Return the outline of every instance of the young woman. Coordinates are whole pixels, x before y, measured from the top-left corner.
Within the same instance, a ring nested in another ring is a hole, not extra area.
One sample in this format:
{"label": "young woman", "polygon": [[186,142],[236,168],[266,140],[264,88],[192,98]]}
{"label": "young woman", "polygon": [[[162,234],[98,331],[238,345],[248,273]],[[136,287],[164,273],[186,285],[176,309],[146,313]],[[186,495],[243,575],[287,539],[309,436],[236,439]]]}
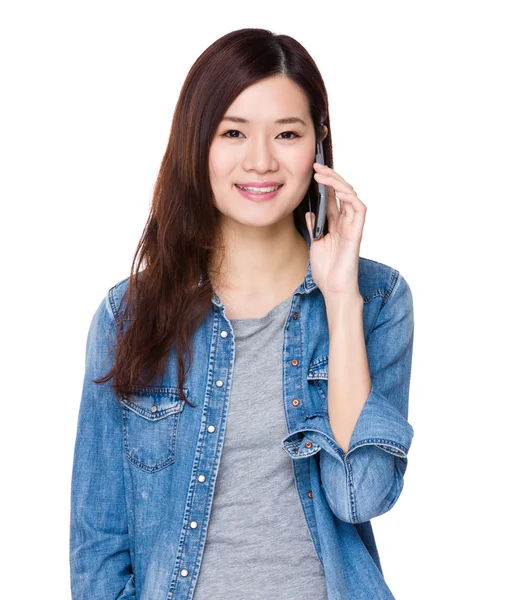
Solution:
{"label": "young woman", "polygon": [[[286,599],[309,596],[318,600],[385,600],[394,598],[383,576],[370,520],[390,510],[400,496],[413,430],[407,419],[414,324],[412,296],[407,282],[395,268],[358,256],[367,209],[352,187],[332,167],[332,140],[326,88],[314,61],[297,40],[262,29],[242,29],[219,38],[196,61],[183,85],[154,194],[152,208],[128,277],[110,288],[95,312],[87,337],[85,374],[75,444],[71,499],[70,560],[73,599],[90,600]],[[327,186],[329,199],[323,237],[313,239],[308,200],[315,200],[317,181]],[[316,164],[316,142],[322,139],[326,166]]]}

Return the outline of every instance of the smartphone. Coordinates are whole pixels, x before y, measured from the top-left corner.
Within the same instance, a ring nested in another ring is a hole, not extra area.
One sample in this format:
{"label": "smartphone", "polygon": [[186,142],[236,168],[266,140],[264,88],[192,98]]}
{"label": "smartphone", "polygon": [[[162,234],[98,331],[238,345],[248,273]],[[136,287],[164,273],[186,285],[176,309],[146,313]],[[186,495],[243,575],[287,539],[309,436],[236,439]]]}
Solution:
{"label": "smartphone", "polygon": [[[314,211],[312,211],[310,194],[308,195],[309,201],[309,211],[314,213],[315,217],[312,229],[312,238],[315,239],[322,237],[326,215],[327,201],[327,186],[319,181],[318,185],[317,200],[317,204]],[[316,155],[315,162],[317,162],[324,165],[324,154],[322,141],[319,140],[316,145]],[[318,182],[313,179],[314,184]]]}

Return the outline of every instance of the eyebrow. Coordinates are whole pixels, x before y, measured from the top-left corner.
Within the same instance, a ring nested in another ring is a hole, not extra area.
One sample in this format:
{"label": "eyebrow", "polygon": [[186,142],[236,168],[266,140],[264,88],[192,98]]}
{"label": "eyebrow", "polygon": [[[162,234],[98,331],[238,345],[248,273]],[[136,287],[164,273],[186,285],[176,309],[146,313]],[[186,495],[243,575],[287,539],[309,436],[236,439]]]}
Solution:
{"label": "eyebrow", "polygon": [[[300,123],[306,127],[306,123],[300,118],[298,117],[288,117],[284,118],[278,119],[273,122],[276,124],[289,124]],[[230,115],[226,115],[221,121],[229,121],[235,123],[240,123],[249,124],[250,122],[243,118]]]}

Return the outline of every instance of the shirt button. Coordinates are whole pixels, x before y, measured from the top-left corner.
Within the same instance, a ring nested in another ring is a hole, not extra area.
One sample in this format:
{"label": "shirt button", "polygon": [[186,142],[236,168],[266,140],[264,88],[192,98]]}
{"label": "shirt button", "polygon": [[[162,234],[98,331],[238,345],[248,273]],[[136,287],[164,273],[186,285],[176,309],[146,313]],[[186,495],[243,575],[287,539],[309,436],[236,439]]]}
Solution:
{"label": "shirt button", "polygon": [[208,432],[212,433],[215,432],[215,426],[211,425],[209,425],[207,429],[208,431]]}
{"label": "shirt button", "polygon": [[295,320],[297,320],[299,315],[298,316],[298,312],[294,312],[296,313],[293,313],[293,317],[291,317]]}
{"label": "shirt button", "polygon": [[151,408],[151,412],[153,413],[157,412],[158,408],[158,406],[157,405],[153,405]]}
{"label": "shirt button", "polygon": [[310,499],[314,497],[313,496],[312,491],[309,491],[307,494],[307,495]]}
{"label": "shirt button", "polygon": [[190,527],[194,529],[197,528],[198,524],[196,521],[192,521],[190,524]]}
{"label": "shirt button", "polygon": [[305,447],[307,448],[311,448],[313,444],[311,444],[313,443],[309,441],[305,443]]}
{"label": "shirt button", "polygon": [[203,474],[202,474],[198,476],[198,481],[200,482],[204,482],[206,479],[205,475]]}
{"label": "shirt button", "polygon": [[297,366],[299,363],[300,362],[296,359],[293,359],[291,362],[292,366]]}
{"label": "shirt button", "polygon": [[224,338],[228,337],[228,332],[224,330],[224,332],[223,330],[220,334],[222,338]]}
{"label": "shirt button", "polygon": [[180,574],[184,577],[188,576],[188,572],[189,573],[187,569],[185,568],[180,571]]}
{"label": "shirt button", "polygon": [[216,382],[216,386],[218,387],[222,387],[223,385],[223,381],[221,380],[217,380]]}
{"label": "shirt button", "polygon": [[294,406],[298,406],[300,403],[299,399],[296,398],[292,400],[292,405]]}

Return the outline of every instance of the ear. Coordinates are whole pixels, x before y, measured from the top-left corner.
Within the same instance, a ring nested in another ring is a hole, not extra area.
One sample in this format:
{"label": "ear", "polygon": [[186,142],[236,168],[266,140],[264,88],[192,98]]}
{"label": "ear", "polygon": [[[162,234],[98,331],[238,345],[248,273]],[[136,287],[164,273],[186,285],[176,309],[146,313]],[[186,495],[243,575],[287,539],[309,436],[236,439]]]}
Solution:
{"label": "ear", "polygon": [[327,137],[328,131],[328,130],[327,126],[323,125],[321,125],[320,128],[321,134],[322,134],[320,139],[323,140]]}

